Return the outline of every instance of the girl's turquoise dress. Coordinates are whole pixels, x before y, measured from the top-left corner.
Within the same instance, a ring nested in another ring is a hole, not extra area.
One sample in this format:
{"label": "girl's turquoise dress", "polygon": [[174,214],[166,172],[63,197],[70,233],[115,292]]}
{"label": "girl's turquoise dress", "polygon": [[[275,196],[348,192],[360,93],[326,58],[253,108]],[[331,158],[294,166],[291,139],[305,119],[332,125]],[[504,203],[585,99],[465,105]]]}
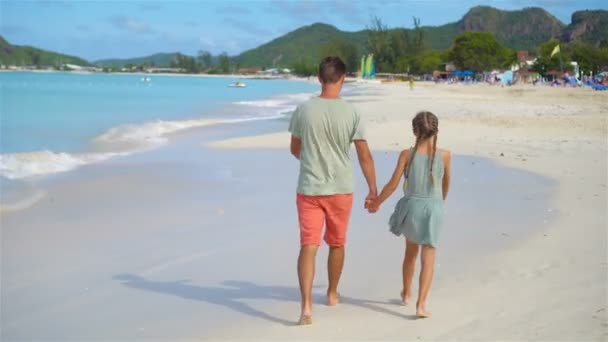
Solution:
{"label": "girl's turquoise dress", "polygon": [[399,200],[389,221],[390,231],[396,235],[404,235],[407,240],[422,245],[436,246],[438,241],[444,214],[442,191],[442,181],[444,173],[444,168],[442,154],[438,151],[434,157],[433,174],[433,183],[429,175],[430,165],[429,160],[432,156],[416,153],[411,162],[409,174],[404,185],[404,196]]}

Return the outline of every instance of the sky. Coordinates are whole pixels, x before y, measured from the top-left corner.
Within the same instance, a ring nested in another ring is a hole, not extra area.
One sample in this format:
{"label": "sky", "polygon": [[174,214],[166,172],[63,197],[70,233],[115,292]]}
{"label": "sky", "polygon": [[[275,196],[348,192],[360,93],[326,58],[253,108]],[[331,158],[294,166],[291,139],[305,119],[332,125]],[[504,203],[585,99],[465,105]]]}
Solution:
{"label": "sky", "polygon": [[423,26],[435,26],[457,21],[473,6],[486,5],[508,10],[519,9],[526,7],[542,7],[568,25],[573,11],[588,9],[608,9],[608,0],[365,0],[223,0],[185,0],[163,1],[151,0],[133,1],[108,0],[104,1],[0,0],[0,34],[12,44],[28,45],[81,57],[91,61],[107,58],[123,58],[144,56],[159,52],[180,52],[194,55],[200,50],[207,50],[214,54],[225,52],[234,55],[260,45],[305,25],[321,22],[331,24],[342,30],[355,31],[365,29],[373,15],[380,17],[389,27],[412,27],[412,16],[420,17]]}

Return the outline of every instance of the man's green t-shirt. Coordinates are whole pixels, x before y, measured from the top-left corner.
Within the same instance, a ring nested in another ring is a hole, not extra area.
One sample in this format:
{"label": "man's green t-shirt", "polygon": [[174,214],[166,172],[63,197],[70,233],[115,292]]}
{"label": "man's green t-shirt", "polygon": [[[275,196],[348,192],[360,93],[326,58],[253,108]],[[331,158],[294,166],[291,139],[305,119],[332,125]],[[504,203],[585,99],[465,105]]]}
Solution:
{"label": "man's green t-shirt", "polygon": [[350,193],[354,192],[354,181],[352,164],[349,153],[351,143],[355,140],[365,140],[363,124],[357,111],[352,105],[342,99],[327,99],[315,97],[300,105],[293,114],[289,127],[289,132],[295,136],[301,139],[300,169],[297,192],[306,195],[329,195]]}

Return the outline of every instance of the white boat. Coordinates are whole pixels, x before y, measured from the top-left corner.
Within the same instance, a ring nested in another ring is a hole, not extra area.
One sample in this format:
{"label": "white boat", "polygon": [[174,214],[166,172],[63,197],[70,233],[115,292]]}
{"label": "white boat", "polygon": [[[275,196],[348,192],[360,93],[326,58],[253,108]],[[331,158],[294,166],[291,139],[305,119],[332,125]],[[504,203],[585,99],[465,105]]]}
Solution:
{"label": "white boat", "polygon": [[228,87],[235,87],[242,88],[246,87],[246,84],[242,82],[237,81],[237,82],[229,84]]}
{"label": "white boat", "polygon": [[143,82],[147,82],[145,83],[150,82],[151,82],[151,78],[149,77],[144,77],[140,80]]}

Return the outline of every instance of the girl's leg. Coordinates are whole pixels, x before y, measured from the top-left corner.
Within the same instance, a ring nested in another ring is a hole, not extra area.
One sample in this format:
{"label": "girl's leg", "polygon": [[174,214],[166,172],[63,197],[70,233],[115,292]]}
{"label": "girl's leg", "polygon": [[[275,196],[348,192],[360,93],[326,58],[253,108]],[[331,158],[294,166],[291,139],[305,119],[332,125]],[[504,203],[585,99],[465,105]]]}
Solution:
{"label": "girl's leg", "polygon": [[419,293],[416,310],[417,310],[417,316],[424,318],[429,317],[430,313],[426,309],[426,302],[427,298],[430,288],[432,280],[434,270],[435,256],[435,247],[424,245],[426,246],[422,246],[421,259],[421,268],[419,288]]}
{"label": "girl's leg", "polygon": [[406,240],[406,249],[402,267],[403,283],[403,288],[401,294],[402,304],[407,305],[411,296],[412,282],[415,269],[415,264],[419,249],[419,245],[412,242]]}

